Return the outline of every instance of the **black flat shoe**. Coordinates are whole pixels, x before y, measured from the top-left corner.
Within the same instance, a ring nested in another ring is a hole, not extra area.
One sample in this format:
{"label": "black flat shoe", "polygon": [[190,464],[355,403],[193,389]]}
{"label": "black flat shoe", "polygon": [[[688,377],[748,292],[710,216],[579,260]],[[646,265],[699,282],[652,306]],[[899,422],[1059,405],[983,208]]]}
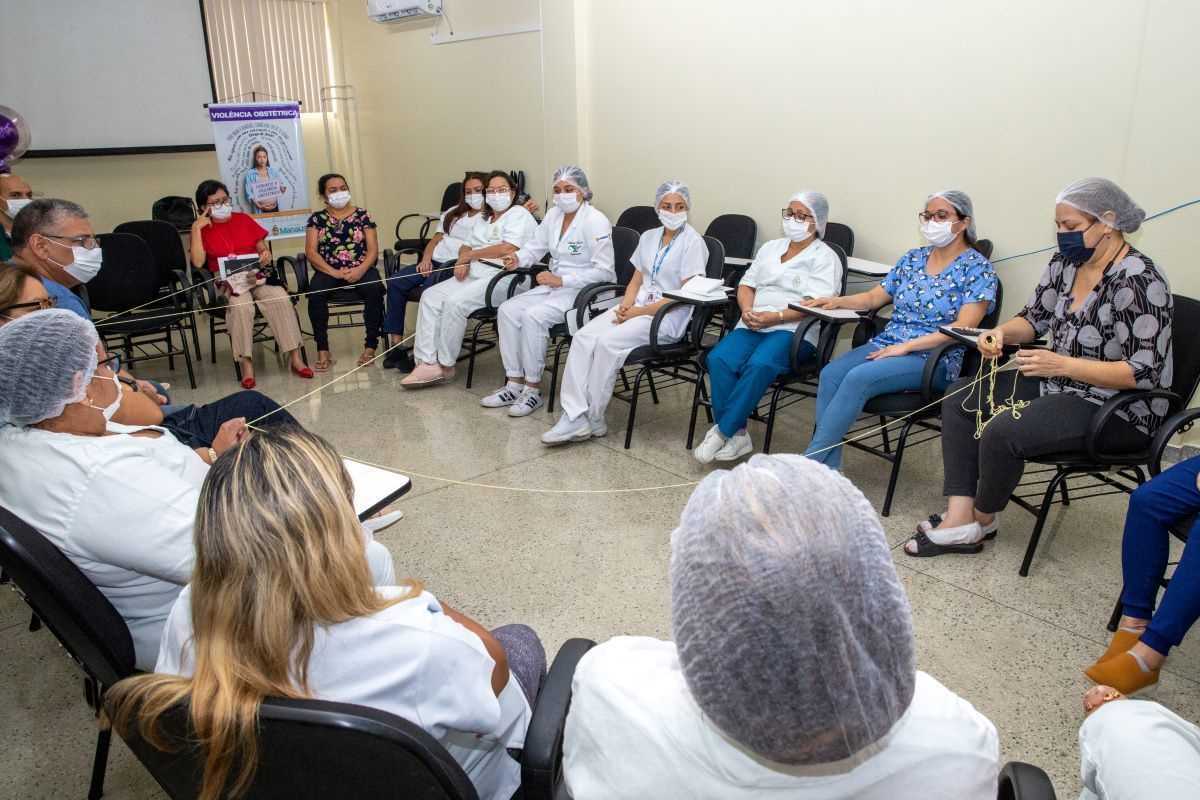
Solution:
{"label": "black flat shoe", "polygon": [[907,544],[903,547],[905,554],[911,557],[932,557],[947,554],[979,554],[983,549],[982,541],[969,544],[944,545],[933,542],[925,533],[921,532],[914,535],[909,541],[915,542],[917,547],[916,552],[912,552],[908,549]]}
{"label": "black flat shoe", "polygon": [[411,372],[415,367],[414,360],[410,350],[406,348],[398,348],[391,351],[384,357],[383,364],[383,369],[397,369],[406,373]]}

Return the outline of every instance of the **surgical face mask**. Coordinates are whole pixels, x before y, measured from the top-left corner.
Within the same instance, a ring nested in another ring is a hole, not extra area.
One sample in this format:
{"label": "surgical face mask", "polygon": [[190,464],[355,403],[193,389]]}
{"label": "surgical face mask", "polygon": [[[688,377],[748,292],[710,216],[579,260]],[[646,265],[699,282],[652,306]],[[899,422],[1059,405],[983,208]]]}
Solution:
{"label": "surgical face mask", "polygon": [[213,220],[220,221],[227,221],[231,216],[233,211],[232,204],[228,203],[215,206],[211,206],[210,215]]}
{"label": "surgical face mask", "polygon": [[489,192],[486,196],[487,205],[496,212],[502,212],[508,209],[512,203],[511,195],[507,192],[501,192],[497,193]]}
{"label": "surgical face mask", "polygon": [[88,403],[89,406],[98,410],[102,413],[106,422],[111,421],[121,404],[123,393],[121,389],[121,384],[115,371],[111,378],[116,391],[116,398],[107,406],[102,408]]}
{"label": "surgical face mask", "polygon": [[340,209],[345,208],[349,203],[351,199],[351,195],[349,191],[339,191],[331,192],[327,197],[328,202],[333,208]]}
{"label": "surgical face mask", "polygon": [[33,201],[29,198],[7,198],[5,201],[7,209],[7,213],[10,218],[15,219],[16,215],[25,207]]}
{"label": "surgical face mask", "polygon": [[481,209],[484,203],[484,198],[482,194],[475,193],[465,195],[465,202],[471,209],[476,210]]}
{"label": "surgical face mask", "polygon": [[577,194],[573,192],[568,192],[564,193],[554,193],[554,202],[557,208],[565,214],[574,213],[580,206],[580,202]]}
{"label": "surgical face mask", "polygon": [[686,212],[671,212],[660,210],[657,213],[660,221],[668,230],[675,231],[681,228],[686,222],[688,216]]}
{"label": "surgical face mask", "polygon": [[1057,239],[1058,249],[1067,263],[1077,265],[1086,263],[1094,254],[1095,248],[1086,246],[1083,234],[1093,226],[1089,225],[1084,231],[1057,232]]}
{"label": "surgical face mask", "polygon": [[81,283],[86,283],[96,276],[102,265],[102,251],[100,246],[90,250],[81,246],[76,245],[71,247],[73,261],[68,264],[63,264],[51,258],[49,260],[61,268],[69,275]]}
{"label": "surgical face mask", "polygon": [[784,219],[782,222],[782,228],[784,233],[787,238],[794,242],[801,242],[809,238],[812,234],[812,226],[807,222],[795,219]]}
{"label": "surgical face mask", "polygon": [[952,230],[954,222],[948,220],[940,222],[932,220],[921,225],[921,232],[928,242],[935,247],[944,247],[954,240],[956,235]]}

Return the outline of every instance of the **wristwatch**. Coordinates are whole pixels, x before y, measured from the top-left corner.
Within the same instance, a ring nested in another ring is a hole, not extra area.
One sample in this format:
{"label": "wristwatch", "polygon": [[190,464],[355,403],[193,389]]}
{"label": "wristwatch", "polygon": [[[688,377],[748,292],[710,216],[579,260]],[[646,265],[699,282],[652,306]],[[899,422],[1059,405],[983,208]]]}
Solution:
{"label": "wristwatch", "polygon": [[214,448],[208,446],[209,465],[213,464],[218,459],[218,455]]}

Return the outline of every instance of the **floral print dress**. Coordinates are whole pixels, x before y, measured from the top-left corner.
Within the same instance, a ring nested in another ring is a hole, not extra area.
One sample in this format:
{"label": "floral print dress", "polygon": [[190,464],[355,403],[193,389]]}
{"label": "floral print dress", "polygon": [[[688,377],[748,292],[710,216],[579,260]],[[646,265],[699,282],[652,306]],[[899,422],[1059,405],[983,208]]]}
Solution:
{"label": "floral print dress", "polygon": [[327,209],[313,213],[307,221],[307,226],[317,230],[317,252],[331,268],[356,267],[365,257],[368,249],[366,230],[378,227],[366,210],[356,207],[350,215],[343,219],[339,220],[331,216]]}

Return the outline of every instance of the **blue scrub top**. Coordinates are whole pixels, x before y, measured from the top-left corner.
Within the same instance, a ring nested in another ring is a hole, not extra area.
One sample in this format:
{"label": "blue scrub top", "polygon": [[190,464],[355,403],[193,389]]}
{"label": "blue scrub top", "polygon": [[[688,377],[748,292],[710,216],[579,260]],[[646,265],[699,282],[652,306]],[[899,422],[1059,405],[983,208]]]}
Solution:
{"label": "blue scrub top", "polygon": [[50,279],[42,277],[42,283],[48,294],[56,300],[56,307],[70,311],[91,322],[90,313],[79,297],[66,287]]}

